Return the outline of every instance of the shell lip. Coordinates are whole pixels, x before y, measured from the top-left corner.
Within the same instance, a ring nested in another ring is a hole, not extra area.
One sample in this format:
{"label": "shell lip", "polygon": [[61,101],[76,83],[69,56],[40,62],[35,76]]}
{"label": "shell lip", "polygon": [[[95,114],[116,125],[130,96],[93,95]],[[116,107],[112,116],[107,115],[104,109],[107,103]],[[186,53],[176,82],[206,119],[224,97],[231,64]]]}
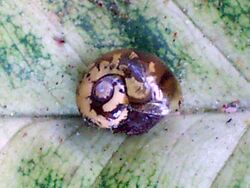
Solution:
{"label": "shell lip", "polygon": [[155,124],[159,122],[164,116],[149,114],[147,114],[135,111],[129,111],[129,114],[130,118],[125,120],[121,122],[119,126],[115,127],[112,127],[111,129],[113,133],[118,133],[122,132],[127,134],[128,135],[140,135],[148,132],[151,128],[155,126]]}

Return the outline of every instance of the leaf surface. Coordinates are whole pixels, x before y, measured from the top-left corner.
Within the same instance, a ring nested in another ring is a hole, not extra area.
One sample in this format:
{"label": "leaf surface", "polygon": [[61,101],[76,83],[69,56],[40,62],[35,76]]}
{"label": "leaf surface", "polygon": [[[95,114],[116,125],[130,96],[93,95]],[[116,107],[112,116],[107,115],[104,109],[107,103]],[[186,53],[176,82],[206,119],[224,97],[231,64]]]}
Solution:
{"label": "leaf surface", "polygon": [[[0,121],[0,187],[149,187],[249,187],[249,134],[250,118],[249,47],[249,9],[247,1],[225,1],[223,5],[216,1],[165,1],[161,0],[153,1],[148,0],[134,1],[101,1],[101,5],[93,1],[60,0],[39,1],[19,0],[21,1],[0,1],[0,113],[2,117]],[[160,57],[172,70],[180,81],[184,97],[183,114],[178,116],[169,115],[147,134],[135,137],[128,137],[121,134],[113,135],[108,131],[87,127],[78,116],[75,100],[75,91],[79,80],[91,62],[102,54],[117,48],[134,48],[152,53]],[[223,114],[218,110],[223,104],[240,100],[240,108],[236,114]]]}

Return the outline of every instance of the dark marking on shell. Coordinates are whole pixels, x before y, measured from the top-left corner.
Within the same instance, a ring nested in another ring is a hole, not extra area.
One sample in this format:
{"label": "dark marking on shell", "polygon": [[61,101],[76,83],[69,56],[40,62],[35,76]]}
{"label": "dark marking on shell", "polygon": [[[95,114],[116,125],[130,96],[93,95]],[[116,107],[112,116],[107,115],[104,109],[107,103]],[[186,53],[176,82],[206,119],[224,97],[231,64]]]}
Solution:
{"label": "dark marking on shell", "polygon": [[120,110],[121,111],[126,108],[126,106],[122,104],[118,104],[115,109],[109,112],[106,112],[106,118],[116,119],[117,117],[116,116],[116,112],[117,114]]}
{"label": "dark marking on shell", "polygon": [[145,67],[142,66],[144,65],[137,60],[139,59],[131,59],[133,60],[126,58],[125,58],[120,61],[120,65],[125,65],[127,66],[127,70],[125,71],[128,76],[133,76],[137,81],[142,82],[143,82],[143,78],[146,76],[142,74],[145,72]]}
{"label": "dark marking on shell", "polygon": [[119,92],[124,93],[125,93],[125,91],[121,89],[119,89]]}
{"label": "dark marking on shell", "polygon": [[111,66],[110,64],[110,70],[112,70],[116,67],[113,63]]}

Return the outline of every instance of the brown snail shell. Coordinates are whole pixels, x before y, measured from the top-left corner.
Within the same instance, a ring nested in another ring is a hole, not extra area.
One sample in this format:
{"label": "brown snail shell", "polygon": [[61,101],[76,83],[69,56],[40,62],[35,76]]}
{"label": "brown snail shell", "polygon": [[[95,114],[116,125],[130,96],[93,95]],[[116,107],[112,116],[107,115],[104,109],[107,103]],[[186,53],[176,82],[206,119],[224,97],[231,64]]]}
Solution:
{"label": "brown snail shell", "polygon": [[88,71],[81,80],[77,90],[77,104],[80,112],[84,118],[102,128],[107,128],[111,129],[115,132],[124,132],[130,135],[140,134],[146,132],[154,126],[161,118],[169,113],[169,112],[178,110],[182,98],[180,86],[177,79],[164,63],[157,57],[147,53],[131,49],[120,49],[108,53],[99,58],[93,63]]}

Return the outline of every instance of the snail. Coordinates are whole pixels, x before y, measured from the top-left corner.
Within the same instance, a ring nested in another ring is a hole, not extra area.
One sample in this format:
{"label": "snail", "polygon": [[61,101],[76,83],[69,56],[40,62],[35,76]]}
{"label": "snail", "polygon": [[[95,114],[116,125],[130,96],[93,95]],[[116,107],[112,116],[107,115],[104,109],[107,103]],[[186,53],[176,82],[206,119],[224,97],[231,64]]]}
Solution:
{"label": "snail", "polygon": [[166,115],[173,111],[178,111],[182,96],[180,86],[178,81],[168,67],[157,57],[148,53],[130,49],[120,49],[105,54],[94,62],[86,74],[84,74],[77,89],[77,102],[78,108],[84,119],[101,128],[111,129],[115,133],[120,132],[124,132],[129,135],[137,135],[147,132],[155,125]]}

